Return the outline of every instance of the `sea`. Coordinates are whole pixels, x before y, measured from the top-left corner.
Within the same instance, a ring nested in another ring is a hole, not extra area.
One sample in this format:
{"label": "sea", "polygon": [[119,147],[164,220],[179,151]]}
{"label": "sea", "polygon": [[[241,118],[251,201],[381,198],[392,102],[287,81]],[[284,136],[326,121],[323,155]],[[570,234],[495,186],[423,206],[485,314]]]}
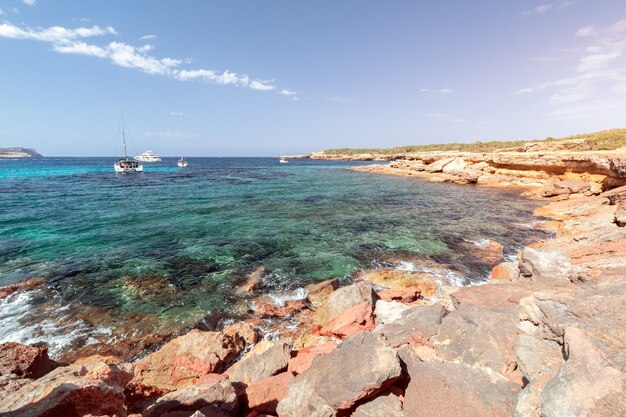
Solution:
{"label": "sea", "polygon": [[369,163],[294,159],[282,165],[275,158],[188,158],[189,167],[177,168],[175,158],[164,158],[163,162],[146,164],[142,174],[115,174],[113,168],[114,158],[49,158],[0,160],[0,288],[32,277],[43,277],[46,284],[32,291],[19,291],[0,300],[0,342],[48,343],[52,357],[62,358],[90,347],[93,353],[124,341],[135,356],[149,347],[145,339],[171,336],[195,327],[206,328],[247,316],[246,300],[236,289],[252,271],[264,266],[264,292],[273,294],[279,300],[302,297],[304,285],[336,277],[348,283],[358,271],[382,267],[416,271],[428,269],[450,285],[471,285],[486,282],[492,266],[475,255],[478,248],[490,239],[502,243],[506,258],[512,259],[522,246],[545,237],[532,213],[539,203],[521,196],[519,191],[441,183],[433,184],[419,179],[354,172],[349,168]]}

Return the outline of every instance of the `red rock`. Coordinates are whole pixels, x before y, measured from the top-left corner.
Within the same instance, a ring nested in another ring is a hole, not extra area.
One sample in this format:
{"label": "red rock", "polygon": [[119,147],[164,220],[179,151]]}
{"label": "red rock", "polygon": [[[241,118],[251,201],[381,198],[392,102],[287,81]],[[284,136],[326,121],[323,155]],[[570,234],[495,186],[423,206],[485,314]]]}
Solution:
{"label": "red rock", "polygon": [[87,415],[101,416],[106,415],[126,415],[125,400],[123,389],[124,385],[132,378],[132,372],[127,364],[120,366],[107,364],[101,361],[96,361],[85,364],[61,367],[30,383],[4,398],[0,402],[0,415],[15,417],[47,416],[80,417]]}
{"label": "red rock", "polygon": [[321,306],[327,299],[330,294],[334,291],[338,289],[339,285],[339,281],[337,278],[325,281],[319,283],[311,284],[305,287],[307,294],[307,298],[311,303],[316,308]]}
{"label": "red rock", "polygon": [[532,293],[530,289],[519,283],[495,283],[475,286],[463,287],[450,296],[453,302],[457,306],[462,303],[467,303],[494,309],[508,309],[516,307],[520,299],[524,298]]}
{"label": "red rock", "polygon": [[300,374],[309,368],[314,358],[320,355],[326,354],[331,352],[337,348],[337,344],[331,342],[308,348],[303,348],[297,351],[296,356],[289,360],[288,371],[295,374]]}
{"label": "red rock", "polygon": [[476,256],[482,261],[489,264],[493,264],[502,260],[503,258],[503,246],[498,242],[493,240],[489,240],[484,244],[477,245]]}
{"label": "red rock", "polygon": [[274,375],[287,368],[291,355],[291,350],[289,346],[283,342],[276,342],[268,340],[263,340],[256,345],[239,360],[232,365],[226,372],[231,381],[246,384],[250,384]]}
{"label": "red rock", "polygon": [[277,375],[253,383],[246,388],[246,393],[248,401],[248,407],[262,413],[275,414],[278,402],[286,397],[288,390],[288,385],[294,376],[289,372],[284,372]]}
{"label": "red rock", "polygon": [[320,329],[319,334],[323,336],[336,336],[341,338],[345,338],[357,333],[367,331],[372,331],[375,327],[372,304],[368,302],[363,302],[347,309],[338,316],[326,324]]}
{"label": "red rock", "polygon": [[36,379],[41,377],[60,365],[53,361],[48,356],[48,347],[44,344],[26,345],[10,342],[0,344],[0,375],[6,375],[13,374],[20,377]]}
{"label": "red rock", "polygon": [[417,300],[421,292],[420,287],[407,287],[409,288],[393,289],[386,289],[377,293],[381,300],[388,301],[398,301],[406,303],[409,303]]}
{"label": "red rock", "polygon": [[245,292],[243,293],[248,293],[259,290],[262,286],[262,280],[265,273],[265,266],[261,266],[250,274],[248,276],[245,283],[238,287],[240,291]]}
{"label": "red rock", "polygon": [[232,383],[225,378],[220,381],[215,381],[208,383],[185,387],[171,392],[161,397],[152,405],[142,413],[145,417],[178,416],[190,416],[195,412],[200,412],[207,417],[212,416],[232,416],[236,415],[239,408],[239,403],[236,391]]}
{"label": "red rock", "polygon": [[325,303],[317,309],[313,318],[314,324],[324,325],[341,314],[347,309],[364,302],[368,302],[374,305],[378,297],[375,293],[370,282],[363,281],[339,289],[331,293]]}
{"label": "red rock", "polygon": [[165,345],[158,351],[135,363],[135,376],[129,385],[133,395],[146,396],[156,396],[183,387],[192,385],[205,375],[222,372],[226,364],[239,355],[246,345],[241,338],[235,337],[218,332],[204,332],[197,330],[193,330],[185,335],[174,339]]}
{"label": "red rock", "polygon": [[521,387],[502,378],[493,377],[490,373],[481,368],[474,368],[464,363],[447,363],[415,362],[407,365],[410,380],[404,399],[404,416],[409,417],[447,417],[451,416],[466,417],[509,417],[514,415],[515,405]]}
{"label": "red rock", "polygon": [[271,302],[262,302],[255,305],[253,309],[255,314],[263,316],[284,317],[290,316],[295,314],[307,308],[306,303],[302,300],[294,300],[290,301],[286,301],[283,305],[276,304]]}
{"label": "red rock", "polygon": [[250,345],[254,344],[258,342],[259,338],[258,332],[248,323],[244,322],[240,322],[238,323],[232,324],[225,327],[222,331],[223,334],[227,336],[231,336],[242,339],[246,344]]}
{"label": "red rock", "polygon": [[9,287],[0,288],[0,299],[1,299],[19,290],[21,288],[18,286],[7,286]]}
{"label": "red rock", "polygon": [[279,416],[293,416],[322,417],[335,416],[342,410],[348,411],[359,401],[382,392],[402,375],[402,370],[396,351],[387,345],[383,337],[370,333],[359,333],[350,337],[329,354],[318,356],[311,367],[294,378],[289,384],[287,396],[278,403],[277,412]]}
{"label": "red rock", "polygon": [[496,281],[504,281],[509,282],[517,280],[519,274],[519,270],[515,263],[509,262],[505,262],[497,265],[492,268],[490,279]]}

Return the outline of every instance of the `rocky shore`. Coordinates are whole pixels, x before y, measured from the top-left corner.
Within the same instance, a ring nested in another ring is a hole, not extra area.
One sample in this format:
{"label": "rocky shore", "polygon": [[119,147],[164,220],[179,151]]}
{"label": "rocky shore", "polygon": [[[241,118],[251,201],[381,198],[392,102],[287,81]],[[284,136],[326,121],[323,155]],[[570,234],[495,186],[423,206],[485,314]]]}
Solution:
{"label": "rocky shore", "polygon": [[[0,345],[0,416],[188,416],[393,417],[430,416],[512,416],[523,417],[626,416],[626,314],[623,308],[626,292],[626,197],[624,153],[604,153],[600,155],[527,155],[522,159],[511,159],[506,155],[415,155],[386,165],[356,168],[368,172],[421,177],[431,181],[527,187],[525,192],[548,202],[535,213],[551,220],[544,226],[554,231],[556,237],[525,247],[514,262],[502,262],[502,246],[491,240],[475,250],[495,265],[488,284],[463,287],[444,285],[422,269],[382,268],[359,272],[350,284],[341,287],[336,279],[307,286],[301,297],[289,298],[258,297],[252,305],[253,318],[227,325],[219,331],[193,330],[174,339],[132,364],[111,356],[89,356],[66,364],[49,360],[45,345],[27,346],[10,343]],[[263,269],[252,273],[238,291],[254,293],[266,285]],[[32,281],[0,290],[9,293],[28,290],[38,283]]]}

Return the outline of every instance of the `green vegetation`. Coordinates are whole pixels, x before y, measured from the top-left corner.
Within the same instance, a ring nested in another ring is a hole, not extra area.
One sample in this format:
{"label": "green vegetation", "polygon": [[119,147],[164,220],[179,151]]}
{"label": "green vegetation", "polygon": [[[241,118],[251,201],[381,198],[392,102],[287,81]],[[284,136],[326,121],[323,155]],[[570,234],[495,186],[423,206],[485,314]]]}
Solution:
{"label": "green vegetation", "polygon": [[579,151],[602,150],[612,150],[626,146],[626,128],[621,128],[571,136],[556,139],[551,137],[541,140],[494,141],[484,142],[440,144],[405,146],[391,148],[369,149],[349,148],[329,149],[324,151],[325,154],[334,155],[377,154],[396,154],[441,151],[484,152],[492,152],[505,150],[516,151],[522,151],[524,146],[528,144],[543,144],[545,150],[564,150]]}

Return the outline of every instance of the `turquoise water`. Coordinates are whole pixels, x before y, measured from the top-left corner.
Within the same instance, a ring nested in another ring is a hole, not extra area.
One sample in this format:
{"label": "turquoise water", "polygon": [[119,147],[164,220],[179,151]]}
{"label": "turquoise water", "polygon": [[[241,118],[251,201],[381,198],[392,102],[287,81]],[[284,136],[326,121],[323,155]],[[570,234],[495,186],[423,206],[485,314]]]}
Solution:
{"label": "turquoise water", "polygon": [[[152,317],[146,332],[161,326],[178,327],[191,326],[212,313],[234,316],[240,313],[239,299],[233,288],[247,273],[264,265],[271,291],[291,291],[311,282],[337,276],[347,280],[358,270],[405,260],[426,259],[437,262],[467,283],[485,279],[491,267],[475,257],[468,243],[492,238],[503,244],[509,257],[525,244],[538,238],[538,232],[529,227],[536,203],[509,192],[448,184],[430,184],[416,179],[351,172],[344,168],[360,164],[334,161],[292,160],[286,165],[269,158],[189,158],[189,168],[178,169],[173,158],[158,164],[145,164],[146,172],[138,175],[115,175],[110,158],[46,158],[29,160],[0,160],[0,286],[38,275],[47,279],[47,287],[26,299],[11,298],[3,301],[7,311],[10,302],[30,305],[28,310],[18,317],[0,309],[0,335],[3,321],[22,323],[12,327],[7,324],[4,339],[32,340],[34,331],[41,340],[77,331],[72,321],[80,321],[80,337],[73,341],[75,347],[93,340],[95,330],[114,336],[118,329],[142,316]],[[30,329],[33,319],[28,311],[60,317],[66,327],[50,323],[47,329]]]}

